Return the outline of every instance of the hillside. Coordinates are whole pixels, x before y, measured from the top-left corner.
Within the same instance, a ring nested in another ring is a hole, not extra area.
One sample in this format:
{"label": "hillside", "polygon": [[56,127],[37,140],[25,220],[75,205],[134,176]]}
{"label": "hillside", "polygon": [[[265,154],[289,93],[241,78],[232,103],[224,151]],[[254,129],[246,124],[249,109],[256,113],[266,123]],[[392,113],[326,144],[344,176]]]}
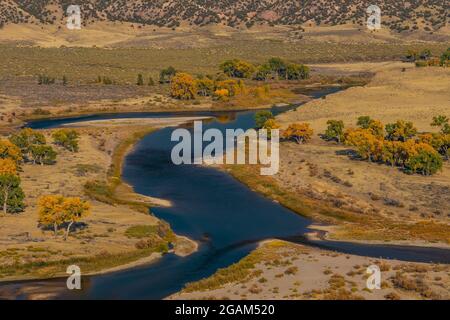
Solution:
{"label": "hillside", "polygon": [[[216,1],[212,0],[157,0],[153,1],[135,0],[39,0],[2,0],[0,10],[0,26],[11,24],[51,24],[60,25],[64,23],[64,13],[69,5],[79,3],[82,11],[83,23],[86,25],[101,21],[112,21],[127,22],[175,28],[183,24],[197,26],[216,24],[229,26],[237,28],[250,28],[256,25],[264,24],[275,25],[333,26],[347,24],[358,26],[364,25],[367,18],[366,9],[374,1],[368,0],[235,0]],[[411,0],[407,1],[387,0],[378,4],[382,11],[382,22],[383,26],[397,32],[419,30],[431,33],[446,27],[448,18],[448,2],[441,0]]]}

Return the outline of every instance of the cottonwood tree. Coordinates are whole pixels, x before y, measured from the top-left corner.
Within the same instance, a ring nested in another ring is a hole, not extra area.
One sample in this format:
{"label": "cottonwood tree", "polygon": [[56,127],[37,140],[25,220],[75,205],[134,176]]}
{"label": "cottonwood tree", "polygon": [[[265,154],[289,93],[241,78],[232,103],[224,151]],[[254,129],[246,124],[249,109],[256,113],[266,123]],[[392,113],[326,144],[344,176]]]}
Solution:
{"label": "cottonwood tree", "polygon": [[268,119],[264,124],[262,128],[267,130],[267,138],[271,139],[272,135],[271,136],[272,130],[280,129],[280,125],[274,120],[276,119]]}
{"label": "cottonwood tree", "polygon": [[274,119],[274,116],[271,111],[263,110],[255,113],[254,120],[255,118],[255,125],[257,129],[258,129],[262,128],[267,121],[267,120],[272,119]]}
{"label": "cottonwood tree", "polygon": [[10,159],[17,163],[18,163],[23,160],[22,155],[20,148],[18,147],[10,141],[5,139],[0,139],[0,158],[3,159]]}
{"label": "cottonwood tree", "polygon": [[197,88],[195,79],[189,74],[185,73],[177,73],[171,80],[170,90],[171,96],[178,99],[185,100],[195,99],[197,92]]}
{"label": "cottonwood tree", "polygon": [[73,224],[90,214],[90,206],[89,202],[81,200],[80,198],[66,198],[61,195],[48,195],[40,198],[38,202],[39,208],[39,223],[44,226],[52,226],[54,231],[54,236],[58,236],[58,230],[60,225],[67,222],[67,226],[64,234],[64,238],[66,241]]}
{"label": "cottonwood tree", "polygon": [[328,120],[327,123],[327,128],[323,136],[324,140],[335,140],[339,143],[343,142],[344,136],[344,124],[342,120]]}
{"label": "cottonwood tree", "polygon": [[50,145],[34,145],[30,147],[31,153],[31,159],[33,163],[33,164],[48,165],[53,164],[55,161],[57,154]]}
{"label": "cottonwood tree", "polygon": [[12,143],[19,147],[22,153],[22,157],[28,160],[31,154],[31,147],[35,145],[45,145],[46,141],[45,136],[41,133],[34,130],[30,128],[26,128],[21,130],[17,133],[12,135],[9,139]]}
{"label": "cottonwood tree", "polygon": [[177,70],[171,66],[168,67],[168,68],[161,70],[160,74],[160,78],[159,82],[162,83],[170,83],[172,79],[176,74],[177,72]]}
{"label": "cottonwood tree", "polygon": [[208,78],[204,77],[205,78],[197,79],[196,82],[197,90],[197,94],[201,96],[211,96],[214,92],[215,86],[214,81]]}
{"label": "cottonwood tree", "polygon": [[137,85],[139,86],[143,86],[144,84],[144,79],[142,74],[138,74],[137,81]]}
{"label": "cottonwood tree", "polygon": [[440,115],[433,117],[433,122],[431,123],[431,127],[432,126],[440,127],[440,130],[442,134],[450,134],[450,128],[449,119],[447,116],[443,115]]}
{"label": "cottonwood tree", "polygon": [[404,142],[417,134],[417,130],[414,126],[412,122],[401,120],[399,120],[394,123],[388,124],[386,126],[387,139],[393,141],[400,141]]}
{"label": "cottonwood tree", "polygon": [[223,62],[219,67],[224,73],[231,77],[242,78],[247,78],[251,77],[251,76],[255,70],[255,66],[250,63],[249,62],[237,59],[232,59],[234,60],[228,60]]}
{"label": "cottonwood tree", "polygon": [[0,159],[0,202],[2,205],[4,214],[8,213],[14,213],[22,211],[24,207],[24,194],[20,186],[20,178],[17,174],[17,168],[16,164],[13,160],[9,159]]}
{"label": "cottonwood tree", "polygon": [[65,129],[61,129],[54,132],[53,132],[52,136],[55,144],[63,147],[68,150],[72,152],[77,152],[79,148],[78,143],[79,138],[79,134],[74,130]]}

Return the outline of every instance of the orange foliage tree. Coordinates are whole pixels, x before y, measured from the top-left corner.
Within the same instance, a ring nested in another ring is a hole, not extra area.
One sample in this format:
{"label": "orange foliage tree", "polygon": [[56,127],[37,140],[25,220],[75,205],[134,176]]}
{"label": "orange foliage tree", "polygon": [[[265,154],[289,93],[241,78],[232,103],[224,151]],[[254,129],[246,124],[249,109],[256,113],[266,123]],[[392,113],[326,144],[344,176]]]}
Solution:
{"label": "orange foliage tree", "polygon": [[292,139],[298,143],[299,144],[305,143],[306,142],[312,138],[313,133],[313,129],[311,129],[309,124],[307,123],[296,123],[289,125],[287,129],[282,131],[282,138],[287,140],[291,140]]}

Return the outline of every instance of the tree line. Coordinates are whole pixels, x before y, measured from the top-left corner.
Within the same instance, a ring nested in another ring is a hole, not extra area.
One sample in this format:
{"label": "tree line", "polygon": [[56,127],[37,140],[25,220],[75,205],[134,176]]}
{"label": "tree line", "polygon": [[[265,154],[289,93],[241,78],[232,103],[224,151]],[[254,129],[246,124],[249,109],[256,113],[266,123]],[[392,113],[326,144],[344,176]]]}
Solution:
{"label": "tree line", "polygon": [[375,120],[367,116],[359,117],[357,123],[358,128],[349,128],[345,129],[343,121],[339,120],[329,120],[327,123],[328,127],[322,137],[329,141],[333,140],[354,147],[359,157],[370,162],[377,162],[399,167],[408,173],[418,173],[424,175],[432,175],[442,169],[443,164],[443,160],[448,160],[450,156],[450,130],[449,119],[445,116],[441,115],[433,118],[432,126],[440,127],[440,131],[436,133],[419,133],[413,123],[409,121],[398,120],[394,123],[389,123],[384,126],[379,120]]}

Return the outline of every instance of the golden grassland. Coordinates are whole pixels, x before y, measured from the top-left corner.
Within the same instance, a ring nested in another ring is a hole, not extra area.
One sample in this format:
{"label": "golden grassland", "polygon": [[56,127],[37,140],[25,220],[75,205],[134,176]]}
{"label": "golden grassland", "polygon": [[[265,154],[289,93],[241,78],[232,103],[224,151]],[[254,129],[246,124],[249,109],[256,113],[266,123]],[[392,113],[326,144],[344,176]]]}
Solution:
{"label": "golden grassland", "polygon": [[[450,282],[448,273],[449,265],[413,263],[406,263],[395,260],[388,260],[349,255],[304,246],[277,240],[269,240],[260,244],[258,248],[235,264],[219,270],[211,276],[196,282],[190,283],[180,292],[169,297],[169,299],[216,299],[220,300],[237,299],[288,299],[319,300],[392,299],[448,299]],[[378,265],[382,273],[381,290],[369,290],[366,286],[367,277],[366,268],[374,264]]]}

